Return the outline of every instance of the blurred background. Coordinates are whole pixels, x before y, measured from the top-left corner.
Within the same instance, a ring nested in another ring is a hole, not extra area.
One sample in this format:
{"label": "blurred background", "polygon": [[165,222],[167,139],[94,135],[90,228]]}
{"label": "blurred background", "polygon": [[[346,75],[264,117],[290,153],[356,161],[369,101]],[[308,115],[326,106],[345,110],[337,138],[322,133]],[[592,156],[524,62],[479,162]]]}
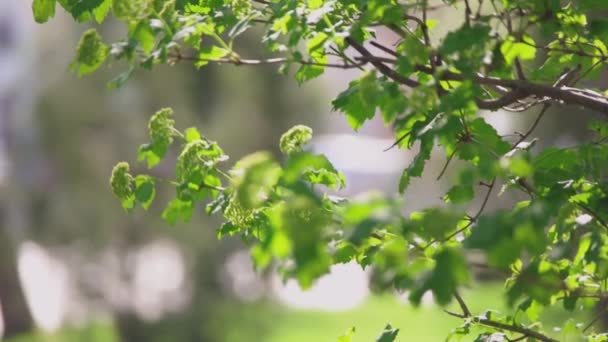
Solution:
{"label": "blurred background", "polygon": [[[174,107],[179,128],[196,126],[209,138],[217,141],[234,160],[259,149],[277,152],[279,136],[294,124],[306,124],[316,130],[312,148],[326,154],[347,176],[348,186],[342,194],[354,195],[371,190],[394,195],[401,172],[413,156],[410,152],[396,149],[383,152],[394,141],[390,128],[375,119],[355,134],[340,114],[331,111],[329,103],[358,73],[331,70],[319,79],[298,88],[294,79],[278,75],[276,66],[242,67],[212,65],[198,71],[190,65],[157,68],[151,72],[138,72],[123,89],[108,91],[105,84],[126,68],[116,63],[82,80],[68,71],[74,48],[84,28],[60,12],[48,25],[34,25],[28,0],[0,0],[0,332],[6,341],[90,341],[94,342],[177,341],[333,341],[352,326],[356,326],[355,341],[371,341],[389,323],[401,329],[399,341],[441,341],[461,322],[443,313],[427,295],[421,308],[410,307],[402,293],[372,293],[369,286],[370,272],[349,264],[336,267],[308,292],[302,292],[294,282],[282,283],[274,273],[254,274],[248,255],[238,239],[217,241],[215,231],[220,223],[199,211],[190,223],[170,227],[160,219],[160,213],[173,193],[161,191],[148,213],[125,214],[107,186],[111,168],[119,160],[136,161],[136,147],[145,142],[147,119],[161,107]],[[406,212],[436,204],[460,166],[455,162],[440,182],[436,178],[446,160],[438,154],[431,160],[425,177],[414,182],[404,200]],[[540,131],[542,145],[569,145],[585,137],[586,119],[555,111]],[[490,306],[509,312],[500,296],[501,280],[489,277],[464,294],[475,311]],[[486,113],[487,118],[505,134],[524,130],[534,116],[523,114]],[[440,24],[435,39],[450,28],[460,24],[448,10],[435,12]],[[241,41],[241,55],[262,56],[257,39],[253,34]],[[111,22],[99,28],[107,38],[120,37],[123,26]],[[567,316],[555,309],[544,318],[549,325]],[[492,208],[509,204],[515,199],[506,195],[492,202]],[[155,172],[170,179],[173,171],[169,162]],[[395,38],[380,31],[387,44],[395,43]]]}

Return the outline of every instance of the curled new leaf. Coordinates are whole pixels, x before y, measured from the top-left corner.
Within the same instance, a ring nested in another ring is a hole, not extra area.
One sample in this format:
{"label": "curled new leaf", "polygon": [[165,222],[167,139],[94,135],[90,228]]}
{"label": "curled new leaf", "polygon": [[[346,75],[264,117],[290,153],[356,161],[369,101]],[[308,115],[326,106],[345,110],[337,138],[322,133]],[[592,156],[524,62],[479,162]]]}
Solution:
{"label": "curled new leaf", "polygon": [[149,144],[142,145],[139,150],[139,160],[146,160],[149,168],[155,166],[164,157],[169,146],[173,141],[173,135],[175,130],[174,126],[173,114],[173,110],[169,108],[165,108],[160,110],[152,116],[149,122],[148,128],[151,141]]}
{"label": "curled new leaf", "polygon": [[310,127],[302,125],[298,125],[293,127],[283,134],[281,137],[279,146],[281,151],[285,154],[290,154],[294,152],[302,151],[302,146],[306,144],[312,137],[312,130]]}
{"label": "curled new leaf", "polygon": [[224,160],[224,156],[223,152],[215,142],[211,142],[204,140],[196,140],[186,144],[179,156],[177,162],[177,179],[182,182],[191,179],[193,175],[199,174],[202,177],[201,171],[204,173],[217,164],[219,161]]}
{"label": "curled new leaf", "polygon": [[76,69],[79,76],[85,75],[93,72],[103,64],[109,55],[109,47],[103,42],[102,38],[95,29],[90,29],[85,31],[80,40],[77,47],[77,56],[71,67],[72,69]]}
{"label": "curled new leaf", "polygon": [[132,208],[134,203],[134,180],[133,176],[129,172],[129,164],[126,162],[120,162],[112,169],[112,174],[110,180],[110,184],[113,192],[116,197],[121,201],[123,208],[127,209],[127,210]]}
{"label": "curled new leaf", "polygon": [[281,171],[278,164],[269,153],[263,152],[259,152],[247,156],[238,162],[233,170],[233,174],[235,174],[234,183],[239,203],[245,208],[254,208],[258,206],[268,198],[273,187],[278,181]]}
{"label": "curled new leaf", "polygon": [[150,1],[146,0],[113,0],[113,10],[115,17],[121,20],[132,20],[138,18],[144,17],[150,9]]}

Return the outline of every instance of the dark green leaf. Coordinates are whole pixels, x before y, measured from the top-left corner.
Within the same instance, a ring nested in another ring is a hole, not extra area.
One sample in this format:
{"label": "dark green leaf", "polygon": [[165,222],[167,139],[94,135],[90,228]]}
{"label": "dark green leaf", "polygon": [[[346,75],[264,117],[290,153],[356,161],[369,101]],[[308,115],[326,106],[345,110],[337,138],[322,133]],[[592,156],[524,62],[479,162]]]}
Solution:
{"label": "dark green leaf", "polygon": [[394,342],[399,332],[399,329],[394,328],[389,324],[388,323],[380,335],[376,338],[376,342]]}

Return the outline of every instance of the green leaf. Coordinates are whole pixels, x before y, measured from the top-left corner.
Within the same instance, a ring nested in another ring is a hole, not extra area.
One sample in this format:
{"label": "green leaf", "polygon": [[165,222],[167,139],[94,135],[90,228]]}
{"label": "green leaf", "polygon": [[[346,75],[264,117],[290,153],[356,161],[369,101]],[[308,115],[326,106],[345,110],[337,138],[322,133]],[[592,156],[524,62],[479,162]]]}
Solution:
{"label": "green leaf", "polygon": [[325,69],[325,65],[328,61],[327,57],[325,54],[325,50],[324,45],[329,39],[328,35],[322,32],[317,32],[312,38],[307,41],[307,50],[313,64],[309,64],[305,63],[300,66],[295,76],[297,81],[301,83],[308,81],[322,75]]}
{"label": "green leaf", "polygon": [[90,12],[99,7],[105,3],[107,7],[108,1],[104,0],[68,0],[67,2],[69,6],[68,10],[77,21],[82,15]]}
{"label": "green leaf", "polygon": [[93,16],[97,23],[102,23],[110,11],[112,7],[112,0],[104,0],[100,5],[93,9]]}
{"label": "green leaf", "polygon": [[500,50],[504,57],[507,64],[510,66],[517,57],[521,60],[534,60],[536,53],[536,48],[534,47],[535,43],[533,39],[527,35],[524,35],[522,38],[523,42],[518,41],[513,37],[508,37],[501,45]]}
{"label": "green leaf", "polygon": [[193,212],[194,207],[192,201],[183,201],[177,198],[172,200],[162,214],[162,218],[171,225],[175,225],[178,221],[187,222],[191,219]]}
{"label": "green leaf", "polygon": [[342,110],[347,117],[348,122],[353,129],[357,130],[362,126],[365,121],[374,117],[378,101],[382,95],[382,91],[378,86],[376,76],[374,72],[369,72],[359,80],[354,81],[349,84],[349,88],[338,95],[338,96],[332,103],[334,110]]}
{"label": "green leaf", "polygon": [[409,185],[412,177],[420,177],[424,169],[426,162],[430,157],[434,145],[433,142],[433,137],[428,134],[424,134],[420,139],[420,148],[419,152],[414,159],[407,169],[404,170],[400,178],[399,187],[399,192],[404,193]]}
{"label": "green leaf", "polygon": [[55,15],[56,0],[34,0],[32,6],[35,21],[39,23],[43,23],[47,21]]}
{"label": "green leaf", "polygon": [[527,317],[532,321],[537,321],[541,314],[543,309],[543,306],[537,302],[531,299],[527,299],[519,305],[519,309],[525,312]]}
{"label": "green leaf", "polygon": [[155,34],[148,20],[143,20],[138,22],[133,31],[130,35],[130,38],[138,42],[142,49],[144,53],[148,54],[154,49],[155,43]]}
{"label": "green leaf", "polygon": [[288,185],[293,185],[302,180],[315,184],[322,184],[334,189],[339,189],[345,187],[345,178],[343,174],[337,170],[333,165],[324,155],[320,155],[304,152],[297,152],[290,155],[281,178],[284,183]]}
{"label": "green leaf", "polygon": [[355,333],[355,327],[351,327],[351,328],[339,337],[338,338],[336,341],[337,342],[351,342],[352,340],[352,338]]}
{"label": "green leaf", "polygon": [[163,108],[154,114],[151,118],[148,124],[148,129],[151,140],[151,143],[140,146],[138,153],[138,161],[146,160],[148,168],[151,168],[158,164],[165,155],[169,146],[173,141],[174,129],[173,110],[169,108]]}
{"label": "green leaf", "polygon": [[135,191],[134,189],[135,199],[141,204],[144,209],[148,209],[152,202],[155,196],[155,183],[153,178],[149,176],[143,175],[138,175],[135,179]]}
{"label": "green leaf", "polygon": [[113,192],[116,197],[121,201],[122,205],[125,210],[129,210],[133,208],[135,198],[134,193],[134,181],[133,177],[129,172],[129,164],[126,162],[119,162],[113,168],[110,180],[110,185]]}
{"label": "green leaf", "polygon": [[219,60],[225,57],[230,54],[230,50],[225,49],[214,45],[212,45],[200,49],[197,62],[195,64],[196,67],[201,67],[206,65],[210,62]]}
{"label": "green leaf", "polygon": [[269,153],[263,152],[259,152],[249,155],[237,162],[232,172],[236,176],[233,180],[233,182],[240,205],[247,209],[255,208],[259,206],[267,200],[273,188],[278,181],[281,174],[281,170],[279,165]]}
{"label": "green leaf", "polygon": [[150,0],[113,0],[112,8],[113,8],[114,15],[117,19],[125,21],[132,21],[140,19],[148,15],[150,8]]}
{"label": "green leaf", "polygon": [[[300,84],[318,77],[324,73],[325,67],[321,65],[304,64],[300,66],[295,75],[296,79]],[[322,64],[327,63],[327,57],[323,57],[317,59],[316,63]]]}
{"label": "green leaf", "polygon": [[218,240],[223,238],[227,236],[233,236],[240,232],[241,231],[240,227],[236,225],[231,222],[226,222],[221,225],[217,232],[217,236]]}
{"label": "green leaf", "polygon": [[392,122],[398,115],[404,113],[407,108],[408,102],[407,98],[400,89],[398,84],[394,82],[384,82],[383,89],[384,90],[380,93],[384,95],[379,99],[379,107],[381,111],[384,122],[388,124]]}
{"label": "green leaf", "polygon": [[412,224],[418,227],[420,231],[419,234],[438,240],[443,240],[448,233],[455,230],[458,223],[461,219],[461,215],[445,209],[434,208],[430,208],[419,212],[415,212],[410,215],[410,219]]}
{"label": "green leaf", "polygon": [[532,166],[528,162],[528,161],[522,158],[517,157],[513,158],[503,159],[506,163],[508,169],[511,174],[517,177],[527,177],[533,173]]}
{"label": "green leaf", "polygon": [[376,338],[376,342],[394,342],[399,332],[399,329],[394,328],[389,324],[388,323],[380,335]]}
{"label": "green leaf", "polygon": [[[311,287],[314,281],[328,272],[332,259],[322,236],[324,228],[330,223],[331,218],[328,212],[321,207],[319,202],[310,196],[295,194],[287,200],[274,205],[271,209],[266,211],[271,226],[278,235],[280,245],[289,247],[294,262],[289,269],[289,273],[296,277],[300,286],[306,289]],[[281,237],[287,237],[283,242]]]}
{"label": "green leaf", "polygon": [[302,146],[309,142],[312,137],[312,130],[310,127],[302,125],[298,125],[293,127],[286,132],[281,136],[279,145],[281,152],[288,155],[294,152],[298,152],[302,151]]}
{"label": "green leaf", "polygon": [[453,248],[444,248],[435,257],[436,264],[429,279],[424,286],[432,291],[437,302],[441,305],[448,305],[458,287],[469,282],[469,267],[461,252]]}
{"label": "green leaf", "polygon": [[199,140],[201,139],[201,135],[199,131],[194,127],[189,127],[191,128],[187,128],[184,132],[184,135],[187,143],[188,143]]}
{"label": "green leaf", "polygon": [[93,72],[99,68],[106,60],[109,54],[109,47],[103,42],[102,38],[95,29],[90,29],[85,31],[80,40],[77,47],[77,55],[75,61],[71,64],[71,69],[76,69],[79,76],[82,76]]}
{"label": "green leaf", "polygon": [[178,157],[176,165],[176,176],[178,181],[185,184],[190,183],[200,184],[203,180],[203,179],[215,165],[225,158],[222,149],[214,142],[200,139],[186,143],[183,147],[181,152]]}
{"label": "green leaf", "polygon": [[123,87],[126,83],[133,73],[135,69],[134,67],[130,67],[128,70],[120,74],[120,75],[108,82],[107,86],[108,90],[115,90]]}
{"label": "green leaf", "polygon": [[477,49],[482,48],[487,40],[488,35],[490,31],[490,27],[486,25],[479,24],[472,26],[463,25],[460,29],[448,33],[443,41],[440,49],[441,53],[447,55],[464,51],[471,49]]}
{"label": "green leaf", "polygon": [[600,121],[594,121],[589,124],[589,128],[594,131],[598,134],[600,138],[608,138],[608,123]]}
{"label": "green leaf", "polygon": [[465,203],[470,201],[474,198],[475,192],[472,184],[462,185],[464,184],[457,184],[452,187],[446,194],[443,199],[448,203],[452,203],[456,204],[461,203]]}

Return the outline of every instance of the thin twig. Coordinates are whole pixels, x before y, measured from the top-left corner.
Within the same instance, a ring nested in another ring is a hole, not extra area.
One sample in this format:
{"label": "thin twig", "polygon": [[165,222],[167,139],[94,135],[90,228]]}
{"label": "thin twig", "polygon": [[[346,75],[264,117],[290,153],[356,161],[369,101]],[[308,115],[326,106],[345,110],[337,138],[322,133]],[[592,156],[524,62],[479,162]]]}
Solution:
{"label": "thin twig", "polygon": [[436,180],[440,180],[446,171],[450,163],[455,155],[457,151],[458,145],[456,147],[452,152],[447,159],[447,160],[439,174]]}
{"label": "thin twig", "polygon": [[550,106],[550,104],[544,104],[543,107],[537,116],[537,117],[533,123],[527,131],[511,146],[511,150],[516,149],[519,144],[527,139],[535,129],[538,125],[541,120]]}
{"label": "thin twig", "polygon": [[[405,77],[383,63],[376,61],[369,61],[381,73],[389,78],[402,84],[413,88],[418,87],[420,84],[416,81],[409,78]],[[374,57],[365,47],[350,37],[348,37],[344,40],[349,44],[356,50],[364,57]]]}
{"label": "thin twig", "polygon": [[454,297],[457,301],[461,309],[463,314],[465,317],[469,317],[472,315],[468,307],[463,299],[460,295],[458,291],[454,291]]}
{"label": "thin twig", "polygon": [[530,337],[538,340],[544,342],[558,342],[558,340],[552,338],[539,332],[513,324],[509,324],[496,321],[490,319],[473,316],[468,316],[446,310],[443,311],[452,316],[464,319],[470,319],[471,322],[487,326],[496,328],[501,330],[508,331],[525,335],[526,337]]}
{"label": "thin twig", "polygon": [[203,183],[199,184],[199,188],[206,188],[217,191],[221,192],[225,191],[225,188],[217,186],[210,185],[206,183],[202,182]]}
{"label": "thin twig", "polygon": [[392,145],[382,151],[384,152],[388,151],[395,147],[411,134],[411,131],[408,132],[404,134],[395,141]]}
{"label": "thin twig", "polygon": [[[484,197],[481,205],[475,215],[469,217],[469,222],[463,227],[457,230],[443,239],[443,241],[447,241],[471,227],[478,219],[482,214],[488,204],[490,195],[495,185],[496,179],[495,177],[488,186],[487,184],[488,189]],[[425,248],[425,249],[431,246],[435,241],[431,241]]]}

